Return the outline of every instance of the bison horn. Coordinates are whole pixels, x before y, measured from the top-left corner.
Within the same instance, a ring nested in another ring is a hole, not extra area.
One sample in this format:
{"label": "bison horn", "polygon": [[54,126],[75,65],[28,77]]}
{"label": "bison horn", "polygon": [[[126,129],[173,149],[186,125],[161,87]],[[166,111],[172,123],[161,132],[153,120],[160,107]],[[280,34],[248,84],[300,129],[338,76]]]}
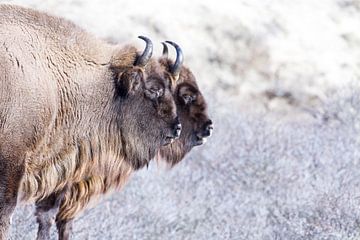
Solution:
{"label": "bison horn", "polygon": [[181,48],[175,43],[171,41],[166,41],[164,42],[168,43],[174,47],[175,47],[177,55],[176,58],[174,65],[171,67],[171,71],[172,75],[176,78],[178,78],[181,68],[183,61],[183,54]]}
{"label": "bison horn", "polygon": [[138,57],[135,63],[136,66],[144,67],[148,62],[150,59],[152,55],[153,49],[153,45],[150,39],[146,37],[142,36],[138,36],[138,37],[146,42],[146,46],[141,56]]}
{"label": "bison horn", "polygon": [[167,58],[168,56],[168,48],[165,42],[161,42],[161,43],[163,46],[163,48],[162,57]]}

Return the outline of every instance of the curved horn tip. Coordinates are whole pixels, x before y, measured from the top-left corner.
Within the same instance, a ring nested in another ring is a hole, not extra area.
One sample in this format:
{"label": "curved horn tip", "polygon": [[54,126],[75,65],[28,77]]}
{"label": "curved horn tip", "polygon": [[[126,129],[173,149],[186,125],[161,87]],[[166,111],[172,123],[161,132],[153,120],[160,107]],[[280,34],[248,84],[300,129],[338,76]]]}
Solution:
{"label": "curved horn tip", "polygon": [[168,58],[168,48],[166,44],[166,42],[162,42],[160,43],[164,46],[163,47],[162,57],[167,58]]}
{"label": "curved horn tip", "polygon": [[153,50],[153,46],[152,41],[148,38],[144,36],[138,36],[138,37],[146,42],[146,45],[144,50],[141,56],[139,56],[135,63],[136,66],[140,66],[143,67],[147,64],[150,59],[152,55]]}
{"label": "curved horn tip", "polygon": [[144,36],[140,35],[137,37],[145,41],[150,41],[150,39]]}
{"label": "curved horn tip", "polygon": [[168,41],[164,41],[167,43],[168,43],[173,46],[176,50],[177,55],[176,58],[174,65],[171,67],[171,71],[176,80],[177,79],[179,75],[183,61],[184,60],[182,51],[178,44],[174,43],[176,42]]}

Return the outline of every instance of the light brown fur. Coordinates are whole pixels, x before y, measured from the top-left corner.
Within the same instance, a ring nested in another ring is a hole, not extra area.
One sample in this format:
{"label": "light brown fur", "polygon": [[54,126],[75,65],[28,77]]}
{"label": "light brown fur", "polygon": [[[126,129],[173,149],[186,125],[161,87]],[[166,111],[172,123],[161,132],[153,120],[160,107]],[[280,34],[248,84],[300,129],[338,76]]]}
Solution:
{"label": "light brown fur", "polygon": [[[41,199],[53,192],[63,188],[70,177],[74,183],[80,181],[89,170],[96,169],[100,173],[106,171],[114,166],[113,162],[123,162],[123,156],[120,147],[122,143],[118,141],[121,137],[108,136],[120,133],[115,124],[108,126],[100,125],[107,122],[107,116],[103,116],[103,112],[111,111],[112,107],[108,97],[113,91],[112,81],[97,81],[111,77],[106,69],[110,64],[122,68],[131,66],[135,59],[137,52],[135,48],[131,47],[121,49],[117,54],[112,53],[113,47],[90,36],[85,32],[66,20],[56,18],[30,10],[1,4],[1,11],[10,13],[6,16],[2,16],[1,27],[9,32],[9,40],[4,39],[3,45],[10,56],[10,61],[19,62],[18,71],[11,74],[12,78],[1,80],[2,89],[8,89],[7,94],[18,96],[12,99],[11,105],[20,104],[19,108],[14,109],[12,114],[4,115],[4,111],[10,103],[2,100],[0,109],[5,117],[1,118],[3,126],[1,136],[1,150],[6,151],[6,138],[12,140],[12,147],[14,143],[14,136],[17,132],[22,136],[15,140],[22,142],[26,139],[27,148],[25,154],[26,167],[22,186],[23,200]],[[34,74],[32,65],[40,64],[36,59],[37,54],[41,59],[46,58],[47,62],[37,68],[38,72]],[[19,18],[27,26],[22,28],[18,21],[13,22],[11,16],[20,13]],[[26,51],[20,51],[23,43],[29,43],[27,47],[33,49],[30,54]],[[17,122],[16,126],[10,125],[8,130],[6,122],[12,123]],[[31,25],[33,19],[38,19],[38,25]],[[131,167],[124,163],[123,166],[130,171]],[[37,31],[30,32],[29,26],[33,27]],[[15,36],[19,37],[15,42],[10,37]],[[91,165],[81,164],[85,161],[90,161]],[[14,69],[13,66],[1,69],[3,70]],[[76,111],[79,109],[86,111],[86,114]],[[36,121],[41,125],[30,126]],[[90,49],[97,49],[96,53]],[[81,72],[76,71],[81,68]],[[24,30],[28,31],[25,35]]]}

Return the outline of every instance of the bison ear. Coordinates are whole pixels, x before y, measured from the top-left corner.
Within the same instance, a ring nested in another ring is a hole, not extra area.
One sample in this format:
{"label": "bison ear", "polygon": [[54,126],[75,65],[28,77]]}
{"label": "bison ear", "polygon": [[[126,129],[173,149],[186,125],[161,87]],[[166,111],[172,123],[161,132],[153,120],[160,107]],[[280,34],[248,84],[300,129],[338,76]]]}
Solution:
{"label": "bison ear", "polygon": [[143,81],[143,72],[139,69],[129,69],[131,70],[127,70],[124,72],[119,74],[118,79],[117,77],[116,85],[118,93],[121,97],[127,97],[127,96],[135,94],[140,88]]}

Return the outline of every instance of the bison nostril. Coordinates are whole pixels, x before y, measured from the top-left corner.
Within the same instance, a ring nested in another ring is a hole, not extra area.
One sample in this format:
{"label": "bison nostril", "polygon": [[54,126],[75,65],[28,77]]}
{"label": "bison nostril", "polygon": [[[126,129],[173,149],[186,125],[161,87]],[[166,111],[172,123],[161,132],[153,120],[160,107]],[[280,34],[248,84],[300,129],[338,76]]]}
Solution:
{"label": "bison nostril", "polygon": [[174,130],[174,134],[175,138],[181,137],[180,136],[182,128],[181,124],[179,122],[177,125],[176,123]]}
{"label": "bison nostril", "polygon": [[206,136],[210,136],[212,132],[213,128],[213,125],[211,120],[209,120],[205,123],[204,130]]}
{"label": "bison nostril", "polygon": [[210,120],[209,120],[204,124],[202,134],[201,132],[202,137],[207,137],[211,136],[213,129],[212,121]]}

